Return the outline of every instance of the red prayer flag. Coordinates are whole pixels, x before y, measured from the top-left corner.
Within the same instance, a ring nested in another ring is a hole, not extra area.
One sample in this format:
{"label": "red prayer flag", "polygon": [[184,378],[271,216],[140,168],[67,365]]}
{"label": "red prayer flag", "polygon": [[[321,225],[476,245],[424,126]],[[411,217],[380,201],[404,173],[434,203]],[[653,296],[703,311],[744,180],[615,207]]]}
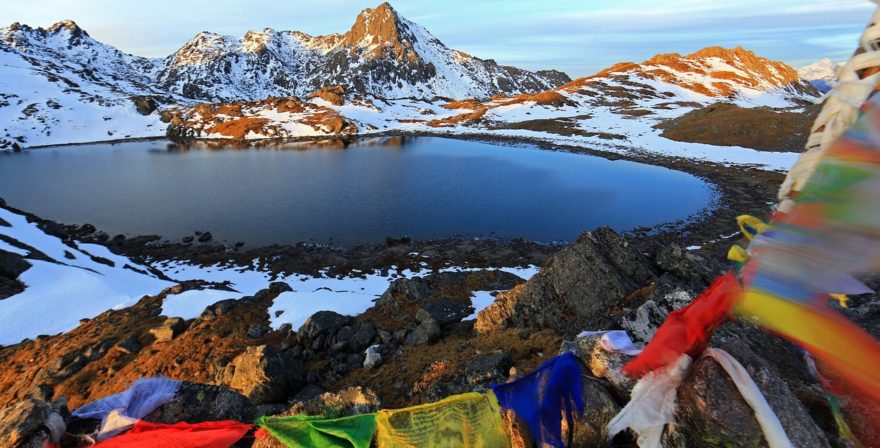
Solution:
{"label": "red prayer flag", "polygon": [[687,306],[671,313],[642,352],[623,367],[622,372],[631,378],[639,378],[654,370],[674,363],[683,353],[695,358],[704,351],[712,334],[730,312],[741,287],[731,271],[725,275],[716,278],[710,286]]}
{"label": "red prayer flag", "polygon": [[242,438],[253,426],[235,421],[208,422],[195,424],[179,423],[172,425],[138,421],[131,430],[119,436],[106,440],[95,445],[96,448],[218,448],[228,448]]}

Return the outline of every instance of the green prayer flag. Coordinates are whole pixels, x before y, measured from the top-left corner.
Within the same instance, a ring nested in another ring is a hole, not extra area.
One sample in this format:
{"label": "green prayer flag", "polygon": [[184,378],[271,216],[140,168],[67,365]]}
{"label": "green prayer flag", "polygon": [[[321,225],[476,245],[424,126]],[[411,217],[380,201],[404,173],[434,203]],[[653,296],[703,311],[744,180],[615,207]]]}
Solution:
{"label": "green prayer flag", "polygon": [[334,447],[369,448],[376,428],[376,413],[329,419],[318,416],[299,415],[288,417],[259,417],[255,423],[288,447],[313,447],[317,448]]}

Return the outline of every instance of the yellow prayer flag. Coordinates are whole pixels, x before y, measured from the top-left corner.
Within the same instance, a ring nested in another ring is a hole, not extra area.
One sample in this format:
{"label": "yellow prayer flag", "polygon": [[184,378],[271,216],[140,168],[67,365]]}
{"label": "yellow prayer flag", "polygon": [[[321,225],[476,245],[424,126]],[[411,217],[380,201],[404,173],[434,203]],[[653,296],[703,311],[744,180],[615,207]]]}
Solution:
{"label": "yellow prayer flag", "polygon": [[501,411],[494,393],[490,392],[485,394],[469,393],[449,397],[441,401],[397,410],[380,410],[377,415],[377,444],[380,448],[509,448],[510,444],[501,416]]}

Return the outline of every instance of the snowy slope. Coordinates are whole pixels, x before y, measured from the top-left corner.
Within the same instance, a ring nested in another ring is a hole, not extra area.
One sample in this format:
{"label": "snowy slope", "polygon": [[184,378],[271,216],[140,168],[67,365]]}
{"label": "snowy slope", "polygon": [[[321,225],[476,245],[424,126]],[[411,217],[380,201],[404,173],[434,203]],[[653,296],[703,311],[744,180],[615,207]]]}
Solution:
{"label": "snowy slope", "polygon": [[[353,315],[365,312],[396,278],[419,275],[410,271],[402,271],[396,276],[383,276],[377,272],[355,277],[314,277],[295,274],[278,278],[256,266],[198,266],[177,261],[142,264],[112,253],[106,246],[76,242],[68,243],[44,232],[24,216],[0,207],[0,250],[23,256],[31,267],[17,278],[27,287],[23,292],[0,301],[0,346],[16,344],[24,339],[70,331],[78,326],[81,319],[93,318],[104,311],[132,306],[144,296],[157,294],[181,281],[200,280],[214,284],[228,284],[234,291],[219,289],[190,290],[182,293],[165,295],[162,311],[165,316],[189,319],[198,317],[206,307],[222,300],[253,295],[275,281],[285,281],[294,289],[277,297],[270,310],[271,322],[276,329],[286,322],[297,328],[316,312],[326,310]],[[500,269],[527,279],[537,273],[537,267]],[[467,268],[449,267],[443,270],[471,270]],[[162,273],[166,279],[153,274],[154,270]]]}
{"label": "snowy slope", "polygon": [[0,30],[0,141],[0,147],[14,143],[23,146],[29,146],[163,135],[165,126],[159,122],[158,114],[143,115],[137,112],[132,98],[136,96],[161,95],[160,91],[150,86],[150,75],[155,69],[155,61],[128,55],[95,41],[73,22],[65,21],[46,29],[36,29],[17,24]]}

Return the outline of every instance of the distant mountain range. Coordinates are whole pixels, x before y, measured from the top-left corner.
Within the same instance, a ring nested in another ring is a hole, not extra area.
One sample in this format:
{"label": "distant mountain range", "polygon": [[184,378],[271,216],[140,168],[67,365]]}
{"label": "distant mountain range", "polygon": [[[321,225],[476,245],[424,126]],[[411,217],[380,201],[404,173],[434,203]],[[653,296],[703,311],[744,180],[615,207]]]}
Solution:
{"label": "distant mountain range", "polygon": [[[269,114],[260,122],[278,124],[268,136],[252,123],[227,126],[235,136],[251,138],[381,132],[388,130],[424,130],[428,122],[448,128],[478,121],[458,117],[455,100],[474,98],[482,111],[507,102],[528,103],[535,93],[550,102],[542,106],[559,110],[579,106],[582,117],[597,103],[615,104],[627,96],[627,109],[641,109],[641,100],[653,100],[656,94],[665,95],[669,103],[736,101],[749,105],[791,106],[816,97],[819,93],[790,66],[764,59],[745,49],[706,48],[690,55],[662,54],[642,63],[619,63],[597,74],[573,81],[564,73],[552,70],[532,72],[483,60],[449,48],[422,27],[402,17],[387,3],[360,13],[351,29],[343,34],[312,36],[296,31],[252,31],[239,38],[201,32],[169,57],[152,59],[130,55],[95,40],[72,21],[62,21],[44,30],[16,23],[0,30],[0,147],[30,146],[165,135],[168,124],[180,135],[228,137],[208,123],[195,123],[207,110],[199,104],[251,103],[239,117],[221,116],[215,119],[243,118],[279,104],[270,98],[285,98],[285,116]],[[809,81],[821,79],[811,71]],[[309,99],[311,93],[332,86]]]}

